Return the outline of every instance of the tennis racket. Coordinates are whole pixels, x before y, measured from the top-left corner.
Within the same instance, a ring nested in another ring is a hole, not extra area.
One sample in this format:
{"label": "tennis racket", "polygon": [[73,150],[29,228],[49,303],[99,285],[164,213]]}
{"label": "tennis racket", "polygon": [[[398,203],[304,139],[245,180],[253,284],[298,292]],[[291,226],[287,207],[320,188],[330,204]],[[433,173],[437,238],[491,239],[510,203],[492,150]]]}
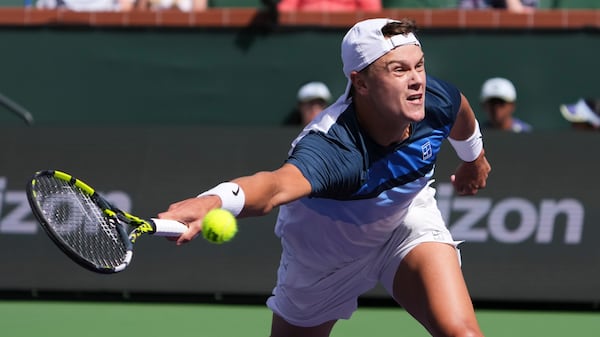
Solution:
{"label": "tennis racket", "polygon": [[129,266],[133,255],[133,246],[139,237],[145,234],[176,237],[187,230],[187,226],[174,220],[154,219],[143,219],[113,207],[110,203],[86,183],[64,172],[56,170],[37,171],[26,187],[28,200],[33,213],[41,226],[53,241],[66,255],[83,267],[95,272],[108,274],[120,272]]}

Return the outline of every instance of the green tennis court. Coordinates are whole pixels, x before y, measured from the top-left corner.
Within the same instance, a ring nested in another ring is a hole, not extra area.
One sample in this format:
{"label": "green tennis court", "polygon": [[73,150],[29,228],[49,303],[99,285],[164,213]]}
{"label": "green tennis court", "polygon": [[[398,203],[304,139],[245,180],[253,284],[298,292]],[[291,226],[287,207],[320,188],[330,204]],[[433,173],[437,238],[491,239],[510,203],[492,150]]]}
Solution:
{"label": "green tennis court", "polygon": [[[3,336],[18,337],[79,337],[134,336],[155,337],[175,336],[179,337],[196,336],[226,337],[237,336],[268,336],[271,313],[265,306],[254,306],[206,304],[168,304],[116,302],[64,302],[42,301],[0,301],[0,322]],[[487,337],[498,337],[533,336],[554,337],[575,336],[580,337],[597,336],[600,329],[600,312],[519,311],[499,310],[478,310],[478,317]],[[332,337],[349,337],[402,336],[419,337],[428,335],[405,311],[395,308],[378,308],[369,307],[359,309],[351,320],[339,322],[335,328]]]}

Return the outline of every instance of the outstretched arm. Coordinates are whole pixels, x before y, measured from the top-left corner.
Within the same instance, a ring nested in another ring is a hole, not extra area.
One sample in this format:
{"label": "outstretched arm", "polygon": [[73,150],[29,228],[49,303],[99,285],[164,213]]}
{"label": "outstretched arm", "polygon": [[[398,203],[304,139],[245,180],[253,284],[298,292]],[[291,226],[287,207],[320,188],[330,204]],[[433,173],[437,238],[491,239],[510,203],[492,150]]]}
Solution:
{"label": "outstretched arm", "polygon": [[478,190],[485,187],[487,178],[491,168],[486,158],[478,123],[474,113],[468,101],[464,95],[461,95],[461,104],[456,121],[449,135],[449,140],[459,156],[463,161],[451,177],[451,181],[458,194],[465,195],[471,195],[476,194]]}
{"label": "outstretched arm", "polygon": [[[308,195],[311,191],[311,185],[297,168],[290,164],[285,164],[280,168],[274,171],[254,173],[254,175],[237,178],[231,181],[239,186],[241,191],[237,191],[236,196],[243,195],[243,207],[238,217],[257,216],[268,214],[273,208]],[[177,244],[187,243],[195,237],[202,229],[202,221],[206,213],[212,209],[222,207],[223,203],[221,197],[214,195],[206,195],[199,197],[186,199],[170,205],[167,211],[159,214],[157,218],[177,220],[187,225],[189,229],[177,239]]]}

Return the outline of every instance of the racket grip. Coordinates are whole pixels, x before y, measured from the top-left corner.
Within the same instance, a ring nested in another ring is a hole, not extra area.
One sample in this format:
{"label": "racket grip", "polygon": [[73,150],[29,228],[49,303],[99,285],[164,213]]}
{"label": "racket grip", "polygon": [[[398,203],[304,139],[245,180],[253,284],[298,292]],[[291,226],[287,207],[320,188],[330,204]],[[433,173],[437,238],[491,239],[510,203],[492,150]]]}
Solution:
{"label": "racket grip", "polygon": [[175,220],[161,219],[153,218],[152,221],[154,223],[155,231],[152,235],[160,236],[173,237],[177,237],[186,231],[187,231],[188,227],[184,224]]}

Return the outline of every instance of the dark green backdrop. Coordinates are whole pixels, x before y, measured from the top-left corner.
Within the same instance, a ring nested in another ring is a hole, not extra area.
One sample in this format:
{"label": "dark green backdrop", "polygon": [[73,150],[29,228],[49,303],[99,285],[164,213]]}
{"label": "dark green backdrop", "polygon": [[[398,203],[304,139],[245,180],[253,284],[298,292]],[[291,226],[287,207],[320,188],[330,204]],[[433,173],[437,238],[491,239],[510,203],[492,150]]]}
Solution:
{"label": "dark green backdrop", "polygon": [[[140,125],[278,125],[294,104],[296,89],[306,80],[322,80],[328,84],[335,95],[340,95],[346,83],[341,70],[339,46],[344,30],[289,29],[272,32],[241,30],[162,30],[152,29],[122,30],[114,29],[2,28],[0,34],[3,48],[0,54],[0,91],[30,109],[40,125]],[[481,83],[490,76],[506,76],[515,83],[518,93],[517,115],[530,122],[539,130],[567,128],[557,108],[562,103],[575,101],[581,96],[600,96],[596,83],[600,73],[596,58],[600,53],[600,35],[593,31],[555,32],[509,31],[437,31],[423,30],[420,35],[424,47],[428,72],[453,82],[460,87],[479,111],[478,95]],[[0,113],[0,123],[7,125],[22,123],[10,113]]]}

